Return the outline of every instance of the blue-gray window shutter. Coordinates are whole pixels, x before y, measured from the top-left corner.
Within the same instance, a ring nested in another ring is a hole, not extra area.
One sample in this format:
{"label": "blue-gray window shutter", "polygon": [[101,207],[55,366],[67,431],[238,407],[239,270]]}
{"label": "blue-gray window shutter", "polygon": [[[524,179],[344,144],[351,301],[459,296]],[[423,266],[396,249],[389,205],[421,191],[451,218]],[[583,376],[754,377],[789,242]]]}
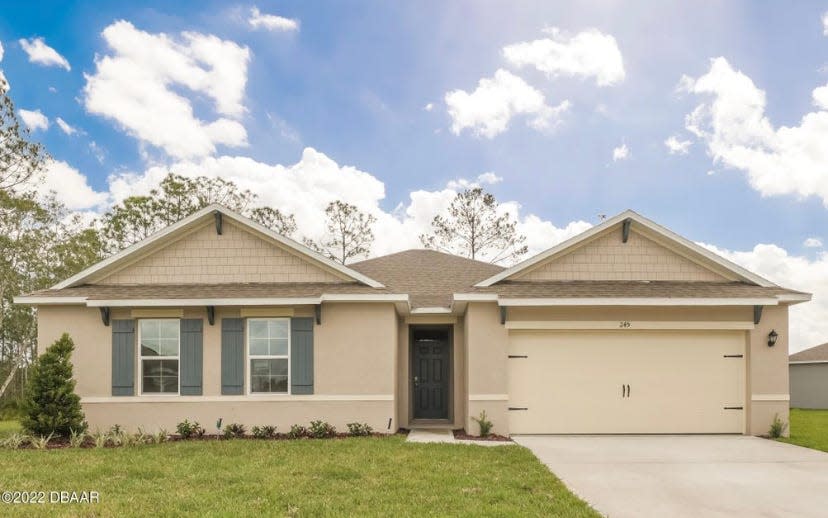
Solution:
{"label": "blue-gray window shutter", "polygon": [[221,325],[221,394],[226,395],[242,395],[244,391],[244,320],[240,318],[223,318]]}
{"label": "blue-gray window shutter", "polygon": [[135,320],[111,320],[112,332],[112,396],[133,396],[135,391],[134,386],[135,358]]}
{"label": "blue-gray window shutter", "polygon": [[314,318],[291,318],[291,349],[290,353],[291,369],[291,394],[314,394],[313,353],[313,336]]}
{"label": "blue-gray window shutter", "polygon": [[203,349],[203,319],[183,319],[179,322],[181,327],[180,360],[180,395],[202,395]]}

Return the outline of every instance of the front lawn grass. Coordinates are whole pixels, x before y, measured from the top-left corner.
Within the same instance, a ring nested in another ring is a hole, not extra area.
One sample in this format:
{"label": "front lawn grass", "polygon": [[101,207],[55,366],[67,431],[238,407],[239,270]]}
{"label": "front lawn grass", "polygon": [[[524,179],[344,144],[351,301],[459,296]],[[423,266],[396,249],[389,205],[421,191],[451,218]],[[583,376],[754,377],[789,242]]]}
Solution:
{"label": "front lawn grass", "polygon": [[0,420],[0,438],[5,437],[12,434],[16,432],[20,432],[21,428],[19,422],[15,420]]}
{"label": "front lawn grass", "polygon": [[474,516],[599,516],[588,505],[575,496],[526,449],[518,446],[485,447],[461,445],[404,443],[405,436],[285,441],[229,440],[182,441],[164,444],[102,449],[0,450],[0,478],[2,490],[99,491],[100,504],[22,505],[1,505],[3,516],[59,515],[134,516],[144,515],[303,516],[338,515],[363,516]]}
{"label": "front lawn grass", "polygon": [[790,409],[790,437],[778,439],[781,441],[797,445],[828,452],[828,410]]}

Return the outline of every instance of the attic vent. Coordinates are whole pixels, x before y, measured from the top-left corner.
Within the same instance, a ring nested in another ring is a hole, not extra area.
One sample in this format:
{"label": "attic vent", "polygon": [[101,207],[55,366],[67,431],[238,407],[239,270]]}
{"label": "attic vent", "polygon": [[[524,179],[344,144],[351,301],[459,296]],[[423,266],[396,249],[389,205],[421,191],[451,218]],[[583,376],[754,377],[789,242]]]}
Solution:
{"label": "attic vent", "polygon": [[222,213],[219,211],[215,211],[214,215],[215,217],[215,221],[216,231],[218,235],[222,235]]}
{"label": "attic vent", "polygon": [[630,231],[631,224],[631,220],[632,219],[628,218],[623,221],[622,226],[622,242],[627,244],[628,240]]}

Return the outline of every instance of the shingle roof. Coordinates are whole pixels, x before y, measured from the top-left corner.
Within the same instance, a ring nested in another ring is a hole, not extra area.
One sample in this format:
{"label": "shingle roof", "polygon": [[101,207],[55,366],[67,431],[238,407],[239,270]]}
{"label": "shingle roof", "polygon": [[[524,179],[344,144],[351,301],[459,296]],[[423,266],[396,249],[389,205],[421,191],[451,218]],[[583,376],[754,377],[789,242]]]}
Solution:
{"label": "shingle roof", "polygon": [[821,345],[815,346],[791,355],[789,357],[789,362],[819,362],[824,361],[828,362],[828,343],[826,343]]}
{"label": "shingle roof", "polygon": [[174,285],[158,284],[134,285],[85,285],[57,290],[43,290],[30,294],[30,296],[45,297],[53,296],[68,297],[87,297],[91,300],[130,299],[151,299],[246,298],[277,298],[316,297],[326,294],[385,294],[393,292],[386,288],[374,288],[358,283],[264,283],[258,284],[236,283],[226,284],[178,284]]}
{"label": "shingle roof", "polygon": [[502,281],[490,287],[474,287],[477,283],[503,270],[500,266],[430,250],[408,250],[348,265],[353,270],[385,284],[386,288],[375,288],[354,282],[328,283],[267,283],[106,285],[86,285],[56,290],[43,290],[29,295],[40,297],[86,297],[91,300],[132,299],[298,298],[303,297],[318,297],[325,294],[408,294],[411,308],[436,307],[451,307],[454,293],[491,293],[510,298],[758,298],[801,293],[779,287],[764,287],[741,282],[616,281],[556,281],[540,282]]}
{"label": "shingle roof", "polygon": [[737,298],[770,297],[783,293],[798,293],[779,287],[764,287],[738,282],[691,282],[669,281],[564,281],[532,282],[502,281],[492,286],[471,288],[467,293],[492,293],[511,298],[600,298],[604,297],[635,298]]}
{"label": "shingle roof", "polygon": [[412,308],[429,307],[450,307],[454,293],[468,291],[474,284],[503,270],[503,267],[431,250],[414,249],[388,255],[352,264],[348,267],[379,281],[396,293],[408,293]]}

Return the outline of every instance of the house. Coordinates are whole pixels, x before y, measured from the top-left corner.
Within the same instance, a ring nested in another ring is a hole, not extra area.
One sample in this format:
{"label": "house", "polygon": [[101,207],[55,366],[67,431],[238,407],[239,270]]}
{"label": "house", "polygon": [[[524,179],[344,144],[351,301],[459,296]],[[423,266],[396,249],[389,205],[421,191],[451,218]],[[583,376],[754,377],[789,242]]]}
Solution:
{"label": "house", "polygon": [[810,409],[828,409],[828,342],[790,355],[789,360],[789,373],[790,381],[791,407]]}
{"label": "house", "polygon": [[212,205],[47,290],[16,298],[16,302],[37,307],[40,351],[67,331],[77,344],[73,360],[78,391],[91,429],[118,424],[126,428],[171,428],[186,418],[210,426],[219,418],[248,425],[273,424],[285,431],[292,424],[323,418],[341,429],[349,422],[365,422],[382,433],[412,427],[478,428],[473,419],[485,410],[499,434],[594,433],[766,433],[775,414],[788,418],[788,306],[809,300],[811,295],[782,288],[700,247],[632,211],[626,211],[565,242],[508,269],[434,251],[411,250],[343,266],[222,207]]}

